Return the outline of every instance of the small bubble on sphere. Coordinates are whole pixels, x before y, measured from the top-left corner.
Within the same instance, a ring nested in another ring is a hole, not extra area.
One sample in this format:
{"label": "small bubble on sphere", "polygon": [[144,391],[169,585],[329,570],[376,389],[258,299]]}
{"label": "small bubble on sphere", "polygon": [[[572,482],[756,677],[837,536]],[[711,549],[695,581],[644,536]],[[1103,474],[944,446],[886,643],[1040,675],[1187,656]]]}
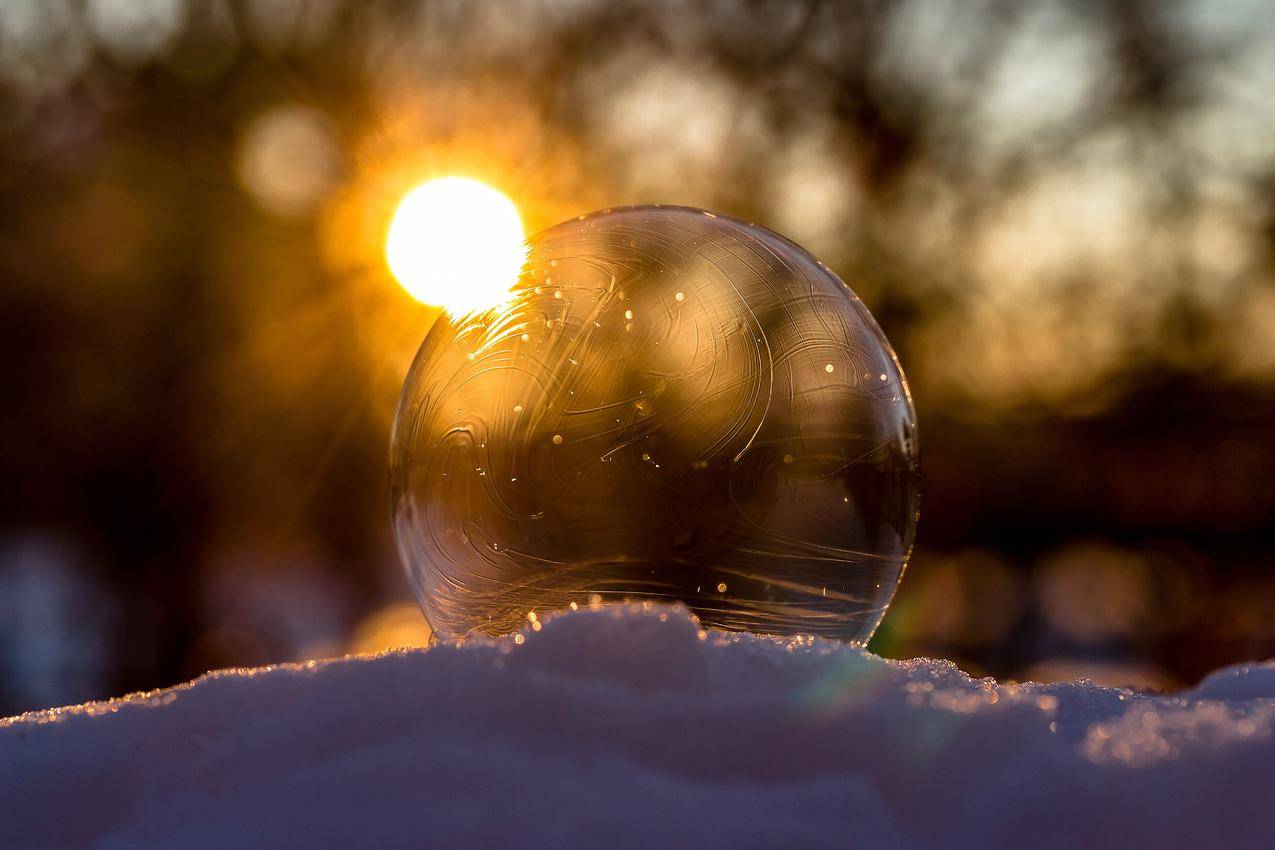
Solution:
{"label": "small bubble on sphere", "polygon": [[[619,208],[570,220],[531,238],[526,266],[508,301],[492,311],[436,322],[411,366],[394,425],[391,466],[395,533],[405,565],[434,633],[444,638],[513,632],[528,622],[526,614],[633,599],[685,603],[707,627],[785,635],[814,634],[855,643],[866,642],[884,615],[910,552],[917,512],[917,448],[915,418],[903,375],[888,343],[867,310],[838,277],[797,245],[761,227],[699,210],[663,206]],[[532,358],[523,343],[525,327],[546,327]],[[833,361],[848,364],[848,377],[836,382],[814,377],[834,370]],[[535,286],[552,269],[553,291]]]}

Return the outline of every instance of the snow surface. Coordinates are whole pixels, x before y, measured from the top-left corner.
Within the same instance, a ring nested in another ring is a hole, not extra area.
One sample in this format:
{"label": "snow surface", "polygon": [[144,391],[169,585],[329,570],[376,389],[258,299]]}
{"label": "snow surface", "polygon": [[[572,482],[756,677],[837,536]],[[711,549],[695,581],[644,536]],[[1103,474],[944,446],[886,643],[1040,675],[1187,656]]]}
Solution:
{"label": "snow surface", "polygon": [[1219,670],[1193,691],[1158,697],[1083,683],[1015,685],[968,677],[945,660],[890,661],[835,643],[704,633],[685,611],[637,606],[586,610],[553,618],[515,638],[261,669],[217,672],[171,690],[0,720],[0,847],[606,847],[778,848],[1040,846],[1275,847],[1275,663]]}

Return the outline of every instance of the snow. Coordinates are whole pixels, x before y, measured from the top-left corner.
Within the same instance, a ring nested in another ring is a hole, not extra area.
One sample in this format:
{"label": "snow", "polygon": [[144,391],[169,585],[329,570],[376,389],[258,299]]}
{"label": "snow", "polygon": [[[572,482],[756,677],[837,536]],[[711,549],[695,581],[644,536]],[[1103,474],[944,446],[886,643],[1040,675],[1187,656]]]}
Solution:
{"label": "snow", "polygon": [[1275,663],[1238,666],[1216,672],[1193,690],[1163,697],[1081,683],[1044,685],[972,680],[947,661],[889,661],[841,644],[702,632],[685,610],[630,605],[546,617],[518,637],[322,662],[213,673],[178,688],[0,720],[0,847],[685,847],[776,848],[1041,846],[1275,846]]}

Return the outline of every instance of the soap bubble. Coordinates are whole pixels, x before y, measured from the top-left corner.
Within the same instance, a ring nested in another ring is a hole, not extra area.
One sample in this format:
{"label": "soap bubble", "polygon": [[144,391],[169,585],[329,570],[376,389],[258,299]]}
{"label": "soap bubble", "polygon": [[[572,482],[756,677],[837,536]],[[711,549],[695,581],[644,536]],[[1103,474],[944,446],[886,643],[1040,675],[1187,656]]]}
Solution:
{"label": "soap bubble", "polygon": [[910,552],[917,511],[916,423],[904,376],[886,339],[864,306],[842,281],[800,247],[761,227],[699,210],[658,206],[607,210],[558,225],[530,239],[527,264],[507,303],[488,312],[437,321],[406,377],[390,450],[393,510],[399,550],[431,626],[441,638],[510,632],[555,609],[631,599],[685,603],[709,627],[782,635],[809,634],[866,643],[886,610]]}

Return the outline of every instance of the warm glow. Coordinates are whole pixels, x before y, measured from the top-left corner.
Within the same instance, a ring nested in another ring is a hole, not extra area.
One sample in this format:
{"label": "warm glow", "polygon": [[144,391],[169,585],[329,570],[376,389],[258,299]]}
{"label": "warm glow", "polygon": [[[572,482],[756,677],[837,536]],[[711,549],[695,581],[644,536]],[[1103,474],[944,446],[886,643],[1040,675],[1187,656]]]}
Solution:
{"label": "warm glow", "polygon": [[400,204],[390,226],[386,242],[386,256],[391,272],[411,295],[421,302],[440,306],[457,316],[494,307],[504,301],[519,277],[526,253],[522,223],[516,207],[505,195],[481,182],[464,177],[447,177],[429,181],[410,192]]}

